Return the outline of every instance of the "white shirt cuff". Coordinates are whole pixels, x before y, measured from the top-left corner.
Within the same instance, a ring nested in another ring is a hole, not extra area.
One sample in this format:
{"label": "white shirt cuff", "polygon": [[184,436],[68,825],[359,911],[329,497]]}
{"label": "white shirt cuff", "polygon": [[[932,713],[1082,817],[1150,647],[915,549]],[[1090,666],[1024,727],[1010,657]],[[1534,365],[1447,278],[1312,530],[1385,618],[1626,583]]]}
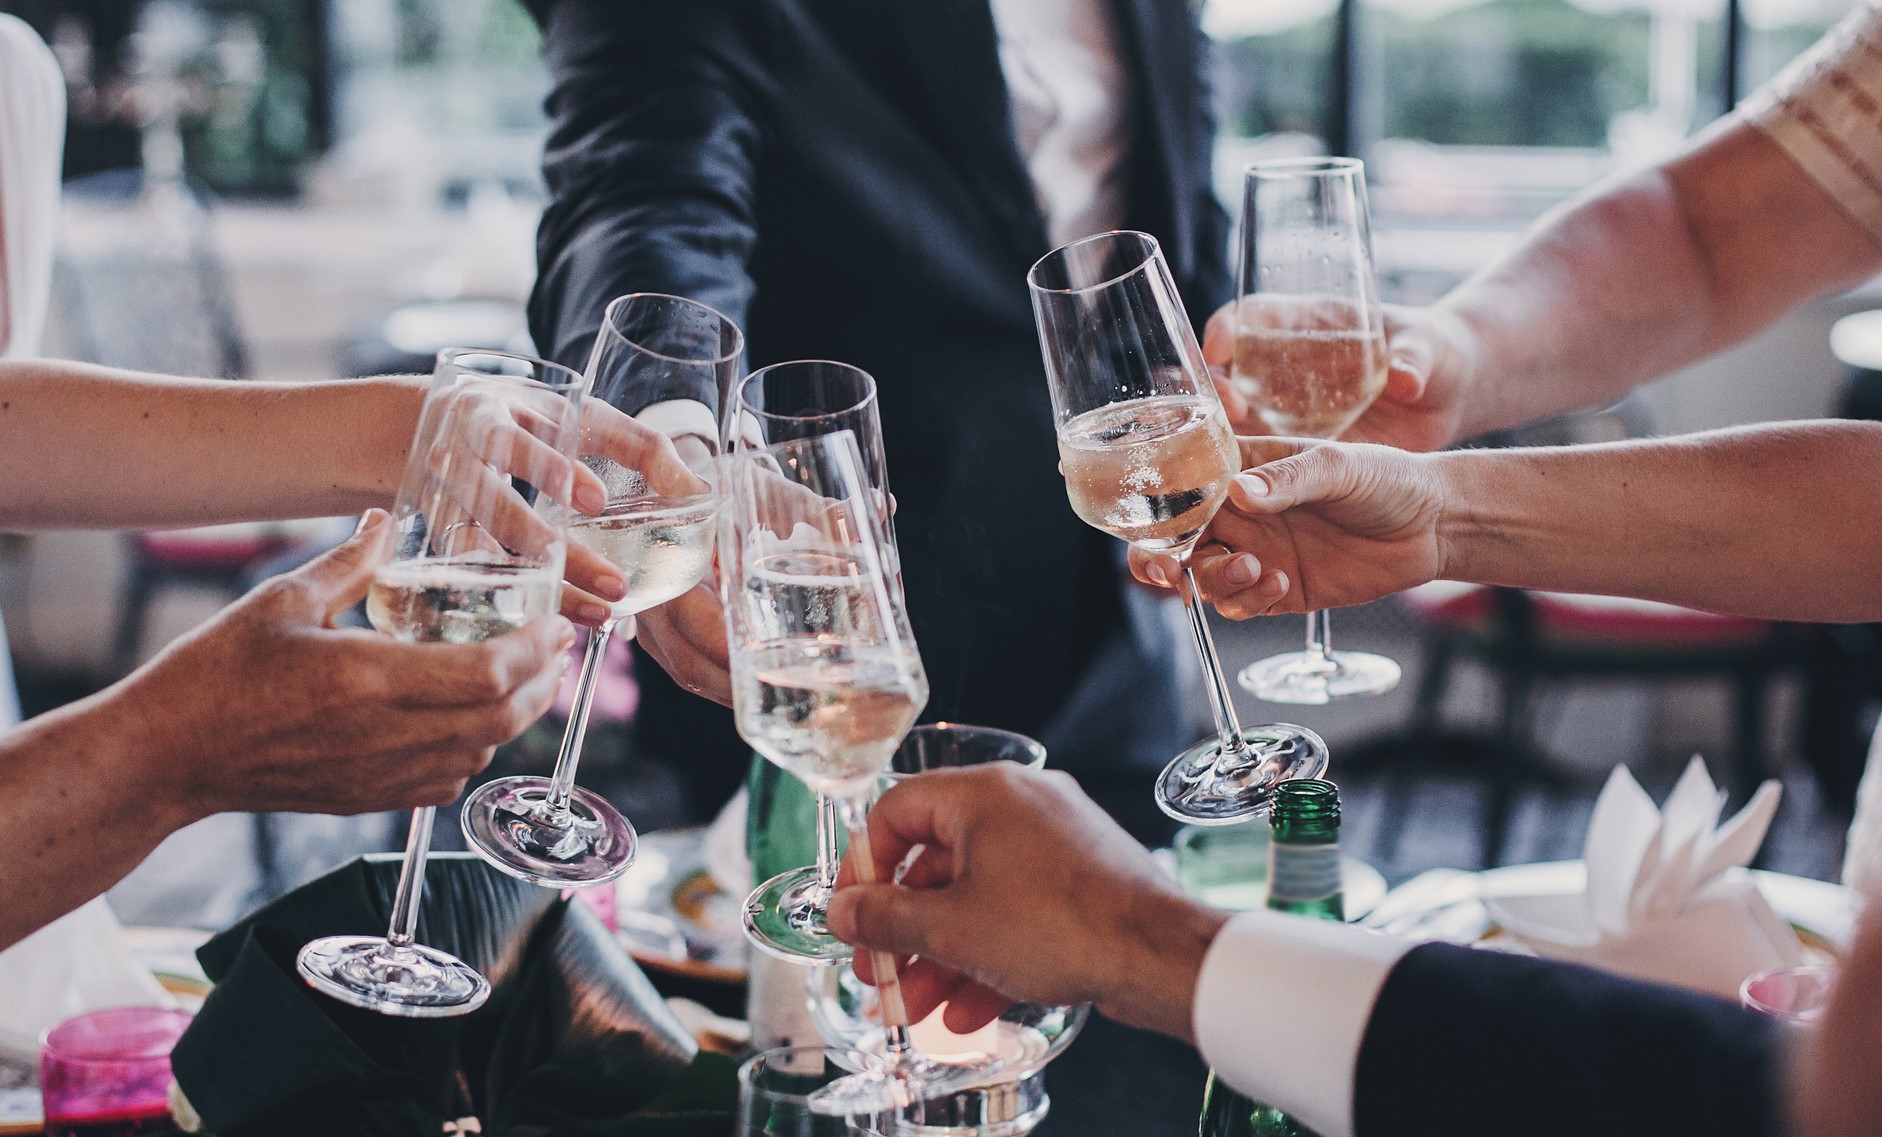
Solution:
{"label": "white shirt cuff", "polygon": [[700,436],[716,454],[719,445],[720,433],[711,410],[703,403],[692,399],[672,399],[650,404],[634,416],[638,422],[675,439],[689,435]]}
{"label": "white shirt cuff", "polygon": [[1222,1080],[1257,1101],[1289,1114],[1324,1137],[1353,1137],[1354,1091],[1357,1057],[1377,995],[1395,964],[1417,942],[1379,935],[1351,925],[1267,911],[1243,912],[1223,927],[1206,955],[1197,986],[1193,1014],[1200,1050]]}

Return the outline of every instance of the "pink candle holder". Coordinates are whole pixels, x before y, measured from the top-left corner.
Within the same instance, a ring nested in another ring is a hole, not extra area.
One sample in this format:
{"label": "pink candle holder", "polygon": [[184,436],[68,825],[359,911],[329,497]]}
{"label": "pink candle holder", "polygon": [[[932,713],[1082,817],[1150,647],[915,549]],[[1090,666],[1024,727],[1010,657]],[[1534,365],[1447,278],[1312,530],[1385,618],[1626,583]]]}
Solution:
{"label": "pink candle holder", "polygon": [[1827,1006],[1836,971],[1831,966],[1807,965],[1778,968],[1757,973],[1745,980],[1740,989],[1740,1002],[1744,1007],[1794,1025],[1809,1026],[1819,1019]]}
{"label": "pink candle holder", "polygon": [[47,1137],[138,1137],[179,1132],[170,1114],[171,1050],[191,1021],[188,1012],[152,1007],[122,1007],[88,1012],[48,1030],[42,1044],[39,1073]]}

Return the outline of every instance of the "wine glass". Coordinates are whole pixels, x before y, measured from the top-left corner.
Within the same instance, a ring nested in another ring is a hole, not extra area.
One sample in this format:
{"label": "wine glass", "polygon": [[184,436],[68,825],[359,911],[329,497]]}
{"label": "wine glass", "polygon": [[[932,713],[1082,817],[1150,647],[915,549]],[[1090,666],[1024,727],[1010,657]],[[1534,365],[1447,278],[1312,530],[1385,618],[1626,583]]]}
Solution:
{"label": "wine glass", "polygon": [[[411,642],[473,643],[498,635],[558,611],[566,548],[565,504],[570,496],[587,377],[553,363],[505,352],[452,349],[440,352],[394,509],[396,544],[392,557],[375,572],[367,603],[368,618],[380,632]],[[332,936],[308,942],[297,955],[297,969],[313,988],[351,1005],[402,1017],[442,1017],[468,1013],[486,1001],[489,983],[464,961],[416,942],[417,921],[435,807],[414,810],[387,936]]]}
{"label": "wine glass", "polygon": [[[599,516],[570,515],[569,539],[608,560],[627,581],[627,595],[612,604],[608,620],[590,636],[553,775],[507,777],[484,784],[464,801],[460,821],[469,846],[500,871],[548,887],[589,887],[616,879],[632,864],[637,841],[633,826],[601,795],[574,784],[597,678],[610,640],[621,621],[680,596],[702,581],[711,561],[718,498],[711,491],[671,498],[653,491],[639,472],[585,446],[581,461],[600,477],[609,499]],[[608,305],[588,368],[592,397],[620,410],[640,407],[650,391],[711,391],[723,403],[742,355],[742,334],[733,323],[709,307],[672,295],[636,294],[618,298]]]}
{"label": "wine glass", "polygon": [[[865,817],[879,778],[928,699],[928,682],[908,624],[905,604],[886,557],[887,513],[882,493],[871,485],[853,433],[847,430],[735,454],[723,466],[727,506],[719,535],[735,723],[742,737],[766,758],[833,799],[849,835],[859,880],[875,880]],[[858,1101],[888,1093],[902,1103],[978,1083],[999,1067],[995,1056],[976,1062],[935,1063],[914,1050],[892,956],[873,953],[885,1020],[884,1072],[845,1079],[817,1092],[825,1111],[850,1112]],[[753,935],[767,935],[762,919]]]}
{"label": "wine glass", "polygon": [[884,1100],[868,1104],[854,1113],[835,1113],[814,1108],[812,1097],[817,1091],[857,1073],[880,1069],[881,1059],[854,1049],[807,1046],[767,1050],[748,1059],[739,1067],[739,1125],[736,1137],[895,1137],[899,1121],[893,1101]]}
{"label": "wine glass", "polygon": [[[1258,161],[1246,167],[1231,381],[1276,435],[1332,439],[1352,425],[1385,389],[1389,359],[1372,256],[1363,163],[1350,157]],[[1257,661],[1240,671],[1239,685],[1265,701],[1320,706],[1334,699],[1386,693],[1398,685],[1402,671],[1396,662],[1375,654],[1331,650],[1328,613],[1308,613],[1305,649]]]}
{"label": "wine glass", "polygon": [[[845,430],[854,434],[866,479],[880,502],[887,503],[888,487],[876,383],[867,372],[847,364],[827,361],[799,361],[776,364],[753,372],[740,383],[724,422],[727,449],[736,452],[790,440],[814,438]],[[837,963],[851,958],[851,947],[829,933],[823,917],[839,870],[839,824],[833,799],[818,790],[816,797],[817,864],[785,872],[759,884],[747,900],[742,918],[750,939],[763,950],[795,962]],[[889,565],[896,565],[893,528],[883,527],[883,552]]]}
{"label": "wine glass", "polygon": [[1180,753],[1157,779],[1156,801],[1167,814],[1193,824],[1230,824],[1264,811],[1280,781],[1320,775],[1327,762],[1326,746],[1312,731],[1284,723],[1243,729],[1234,710],[1188,562],[1198,539],[1221,505],[1240,466],[1239,451],[1158,243],[1148,234],[1127,231],[1101,234],[1066,245],[1036,262],[1028,278],[1054,410],[1061,464],[1073,508],[1084,521],[1147,552],[1176,556],[1184,568],[1178,588],[1202,665],[1217,734]]}

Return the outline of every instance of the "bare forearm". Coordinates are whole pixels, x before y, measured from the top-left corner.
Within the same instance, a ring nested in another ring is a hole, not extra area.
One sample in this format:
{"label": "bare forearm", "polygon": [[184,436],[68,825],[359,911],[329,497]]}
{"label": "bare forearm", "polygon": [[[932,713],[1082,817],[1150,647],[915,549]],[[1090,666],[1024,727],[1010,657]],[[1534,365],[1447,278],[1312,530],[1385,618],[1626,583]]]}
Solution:
{"label": "bare forearm", "polygon": [[353,513],[392,499],[414,429],[423,389],[415,379],[374,379],[312,384],[276,384],[177,379],[61,362],[36,360],[0,363],[0,471],[7,488],[0,496],[0,528],[161,526]]}
{"label": "bare forearm", "polygon": [[161,781],[145,774],[162,766],[135,732],[136,717],[113,690],[34,719],[0,736],[0,949],[108,889],[145,858],[171,832],[195,818],[177,812]]}
{"label": "bare forearm", "polygon": [[1882,252],[1770,139],[1746,124],[1729,121],[1674,160],[1602,189],[1549,217],[1511,254],[1461,286],[1440,304],[1467,327],[1462,437],[1569,409],[1603,405],[1636,386],[1748,338],[1806,301],[1853,285],[1882,268]]}
{"label": "bare forearm", "polygon": [[1768,426],[1677,438],[1586,447],[1454,452],[1430,456],[1448,504],[1438,526],[1444,578],[1530,588],[1634,596],[1738,614],[1789,620],[1838,622],[1882,620],[1882,481],[1882,423],[1819,422]]}

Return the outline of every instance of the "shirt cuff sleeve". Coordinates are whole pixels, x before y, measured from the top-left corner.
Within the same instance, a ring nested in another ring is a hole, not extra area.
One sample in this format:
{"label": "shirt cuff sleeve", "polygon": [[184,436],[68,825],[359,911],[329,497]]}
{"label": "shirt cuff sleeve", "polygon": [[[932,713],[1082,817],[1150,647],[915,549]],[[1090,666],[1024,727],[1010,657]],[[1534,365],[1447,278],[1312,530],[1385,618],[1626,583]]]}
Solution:
{"label": "shirt cuff sleeve", "polygon": [[1255,1100],[1289,1114],[1325,1137],[1352,1137],[1356,1060],[1375,1001],[1390,971],[1416,941],[1382,936],[1351,925],[1257,910],[1237,916],[1222,929],[1208,951],[1198,981],[1193,1012],[1199,1048],[1222,1080]]}
{"label": "shirt cuff sleeve", "polygon": [[716,453],[719,437],[719,431],[712,412],[704,403],[691,399],[672,399],[650,404],[634,416],[638,422],[672,438],[695,435],[704,439]]}

